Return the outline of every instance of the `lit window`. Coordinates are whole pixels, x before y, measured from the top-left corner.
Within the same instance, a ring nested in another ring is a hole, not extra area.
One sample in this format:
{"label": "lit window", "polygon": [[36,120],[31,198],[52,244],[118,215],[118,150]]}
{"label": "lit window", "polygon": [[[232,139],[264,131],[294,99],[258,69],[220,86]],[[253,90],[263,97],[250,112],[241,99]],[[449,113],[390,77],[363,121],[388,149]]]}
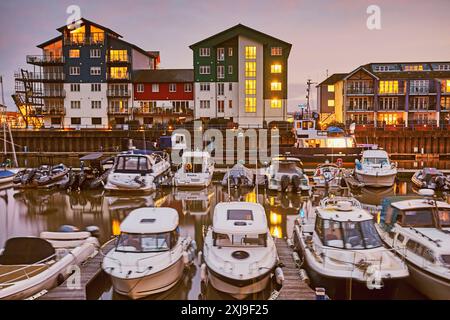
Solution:
{"label": "lit window", "polygon": [[85,40],[85,26],[81,26],[81,27],[70,31],[69,34],[69,39],[64,40],[69,42],[67,43],[74,44],[83,44]]}
{"label": "lit window", "polygon": [[245,94],[249,95],[253,95],[256,94],[256,80],[245,80]]}
{"label": "lit window", "polygon": [[271,73],[282,73],[282,65],[278,64],[275,64],[271,65]]}
{"label": "lit window", "polygon": [[256,98],[252,97],[246,97],[245,100],[245,112],[252,113],[256,112]]}
{"label": "lit window", "polygon": [[80,58],[80,50],[78,49],[71,49],[69,52],[69,57],[72,58]]}
{"label": "lit window", "polygon": [[328,100],[328,107],[334,107],[335,105],[335,101],[333,100]]}
{"label": "lit window", "polygon": [[335,86],[333,85],[328,85],[328,92],[335,92]]}
{"label": "lit window", "polygon": [[379,86],[379,93],[382,94],[397,94],[399,91],[398,81],[380,81]]}
{"label": "lit window", "polygon": [[245,46],[245,58],[248,59],[256,59],[256,46]]}
{"label": "lit window", "polygon": [[90,43],[93,44],[102,44],[104,41],[104,31],[101,29],[94,26],[91,26],[90,29]]}
{"label": "lit window", "polygon": [[271,102],[271,108],[276,109],[280,109],[282,106],[282,101],[279,99],[272,99]]}
{"label": "lit window", "polygon": [[423,71],[423,65],[407,65],[404,67],[404,71]]}
{"label": "lit window", "polygon": [[450,93],[450,80],[446,80],[446,87],[445,91],[446,93]]}
{"label": "lit window", "polygon": [[110,75],[111,79],[128,79],[128,68],[126,67],[111,67],[110,70]]}
{"label": "lit window", "polygon": [[271,55],[274,56],[281,56],[282,54],[282,48],[280,47],[272,47],[271,50]]}
{"label": "lit window", "polygon": [[271,90],[274,91],[280,91],[282,90],[282,86],[281,82],[272,82],[271,85]]}
{"label": "lit window", "polygon": [[109,61],[114,62],[128,62],[128,57],[127,50],[110,50],[109,53]]}
{"label": "lit window", "polygon": [[256,77],[256,62],[245,62],[245,76],[248,77]]}

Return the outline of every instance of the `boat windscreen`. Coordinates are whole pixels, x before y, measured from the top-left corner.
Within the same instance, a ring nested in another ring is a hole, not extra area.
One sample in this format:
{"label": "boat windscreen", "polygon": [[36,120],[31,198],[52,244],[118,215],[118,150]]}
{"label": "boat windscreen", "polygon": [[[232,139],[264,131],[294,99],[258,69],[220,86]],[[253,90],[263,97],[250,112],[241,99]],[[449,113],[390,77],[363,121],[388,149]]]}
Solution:
{"label": "boat windscreen", "polygon": [[125,173],[128,172],[132,172],[147,171],[151,169],[150,165],[147,158],[146,157],[126,156],[120,156],[122,157],[118,157],[116,165],[115,171],[119,173],[121,172]]}
{"label": "boat windscreen", "polygon": [[12,238],[7,241],[2,255],[0,257],[0,265],[24,265],[33,264],[47,259],[55,255],[55,250],[51,244],[47,241],[43,239],[39,238],[28,238],[25,237],[21,238]]}
{"label": "boat windscreen", "polygon": [[152,234],[134,234],[122,233],[119,238],[116,248],[116,251],[121,252],[146,253],[151,252],[155,252],[166,251],[170,249],[177,243],[178,239],[178,231],[169,232]]}
{"label": "boat windscreen", "polygon": [[362,163],[369,165],[385,165],[389,163],[388,159],[386,158],[379,158],[372,157],[368,158],[364,158],[364,162]]}
{"label": "boat windscreen", "polygon": [[249,221],[253,220],[253,214],[251,210],[245,210],[233,209],[229,209],[231,210],[227,210],[227,220],[242,220]]}
{"label": "boat windscreen", "polygon": [[438,211],[439,218],[441,226],[442,227],[450,227],[450,209],[447,209],[439,208]]}
{"label": "boat windscreen", "polygon": [[419,209],[407,210],[403,212],[403,215],[401,223],[403,226],[418,227],[433,227],[434,223],[433,222],[433,217],[432,210],[429,208],[425,208],[423,209]]}
{"label": "boat windscreen", "polygon": [[279,162],[278,165],[278,172],[283,173],[296,173],[299,168],[297,166],[295,162]]}

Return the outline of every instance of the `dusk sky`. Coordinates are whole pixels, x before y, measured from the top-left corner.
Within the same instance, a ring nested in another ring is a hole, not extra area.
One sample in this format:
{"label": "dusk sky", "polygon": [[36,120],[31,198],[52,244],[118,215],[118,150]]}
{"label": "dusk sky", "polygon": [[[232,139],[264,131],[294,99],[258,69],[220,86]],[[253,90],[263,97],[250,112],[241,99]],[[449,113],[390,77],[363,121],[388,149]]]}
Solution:
{"label": "dusk sky", "polygon": [[[305,102],[305,83],[310,76],[316,83],[326,79],[326,73],[347,72],[365,63],[388,61],[450,61],[450,0],[344,0],[336,1],[314,0],[227,0],[221,1],[207,0],[78,0],[64,1],[46,0],[34,1],[16,0],[12,1],[2,0],[0,4],[0,73],[4,80],[6,103],[11,110],[15,110],[11,97],[14,88],[13,73],[25,65],[26,54],[41,54],[36,45],[59,35],[56,28],[66,24],[68,6],[73,4],[81,7],[81,16],[110,28],[122,35],[124,39],[147,50],[159,50],[161,54],[161,68],[192,68],[192,52],[187,46],[239,23],[261,31],[293,44],[289,60],[289,110],[294,111],[299,103]],[[366,23],[369,16],[366,12],[367,7],[373,4],[381,7],[381,30],[368,30]],[[313,98],[317,97],[315,88]]]}

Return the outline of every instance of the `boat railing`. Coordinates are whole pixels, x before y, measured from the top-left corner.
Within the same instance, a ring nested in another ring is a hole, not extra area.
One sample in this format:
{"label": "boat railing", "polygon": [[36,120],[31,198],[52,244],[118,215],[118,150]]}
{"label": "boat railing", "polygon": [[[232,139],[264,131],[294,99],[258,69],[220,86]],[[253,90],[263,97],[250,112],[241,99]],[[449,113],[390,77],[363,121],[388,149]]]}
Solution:
{"label": "boat railing", "polygon": [[361,209],[362,208],[361,204],[357,199],[350,197],[342,197],[338,196],[336,197],[329,197],[325,198],[320,201],[320,206],[323,208],[331,206],[337,206],[337,204],[341,202],[345,202],[349,203],[354,207]]}

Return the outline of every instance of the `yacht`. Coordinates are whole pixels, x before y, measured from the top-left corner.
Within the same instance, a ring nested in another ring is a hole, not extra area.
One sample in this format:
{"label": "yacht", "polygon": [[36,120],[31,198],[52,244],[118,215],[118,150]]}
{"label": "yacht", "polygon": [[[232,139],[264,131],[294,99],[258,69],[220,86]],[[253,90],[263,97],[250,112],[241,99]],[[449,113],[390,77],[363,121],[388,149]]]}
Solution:
{"label": "yacht", "polygon": [[376,229],[372,215],[362,209],[360,204],[356,199],[347,197],[324,198],[317,207],[309,209],[295,222],[293,235],[295,247],[306,266],[314,285],[325,287],[334,299],[352,299],[352,292],[356,290],[360,296],[389,298],[395,292],[397,280],[408,277],[408,270],[406,264],[390,250],[384,247],[381,239]]}
{"label": "yacht", "polygon": [[189,151],[185,151],[182,156],[182,162],[174,177],[174,182],[175,186],[180,187],[205,187],[209,186],[212,180],[214,169],[214,162],[208,152],[196,151],[193,152]]}
{"label": "yacht", "polygon": [[322,164],[318,165],[314,173],[313,180],[315,188],[334,187],[341,187],[342,173],[341,169],[338,165],[331,163],[327,162]]}
{"label": "yacht", "polygon": [[394,185],[397,174],[397,169],[395,164],[391,163],[387,152],[383,150],[365,150],[363,152],[361,161],[356,160],[355,173],[356,179],[366,186],[373,187],[390,187]]}
{"label": "yacht", "polygon": [[249,295],[263,291],[268,285],[277,266],[278,260],[276,248],[273,239],[270,234],[264,208],[257,203],[243,202],[229,202],[217,204],[214,211],[213,224],[208,230],[204,242],[204,250],[203,255],[207,273],[207,281],[217,290],[228,294],[237,299],[243,299]]}
{"label": "yacht", "polygon": [[[411,284],[430,299],[445,300],[450,300],[450,207],[448,203],[420,196],[394,197],[387,198],[383,201],[380,222],[378,228],[383,241],[403,259],[405,260],[409,268]],[[421,195],[425,195],[425,191],[421,191]]]}
{"label": "yacht", "polygon": [[303,169],[303,164],[298,158],[281,156],[273,158],[269,167],[265,169],[265,179],[267,187],[270,190],[285,192],[310,192],[311,188],[309,184],[309,180]]}
{"label": "yacht", "polygon": [[170,173],[171,166],[166,153],[160,152],[155,152],[139,153],[132,151],[118,155],[115,159],[114,165],[108,176],[105,189],[109,191],[140,192],[149,192],[154,191],[159,184],[166,180]]}
{"label": "yacht", "polygon": [[89,231],[81,231],[77,232],[42,232],[40,237],[18,237],[7,240],[5,248],[0,250],[0,300],[15,300],[30,299],[35,295],[60,285],[72,274],[72,266],[79,266],[87,260],[97,254],[99,245],[98,241]]}
{"label": "yacht", "polygon": [[181,237],[178,229],[179,217],[177,211],[171,208],[140,208],[131,212],[120,225],[121,232],[116,245],[104,258],[102,265],[103,271],[111,277],[114,290],[119,294],[127,296],[132,299],[137,299],[168,290],[176,285],[182,277],[185,267],[191,263],[193,258],[193,244],[190,239]]}

